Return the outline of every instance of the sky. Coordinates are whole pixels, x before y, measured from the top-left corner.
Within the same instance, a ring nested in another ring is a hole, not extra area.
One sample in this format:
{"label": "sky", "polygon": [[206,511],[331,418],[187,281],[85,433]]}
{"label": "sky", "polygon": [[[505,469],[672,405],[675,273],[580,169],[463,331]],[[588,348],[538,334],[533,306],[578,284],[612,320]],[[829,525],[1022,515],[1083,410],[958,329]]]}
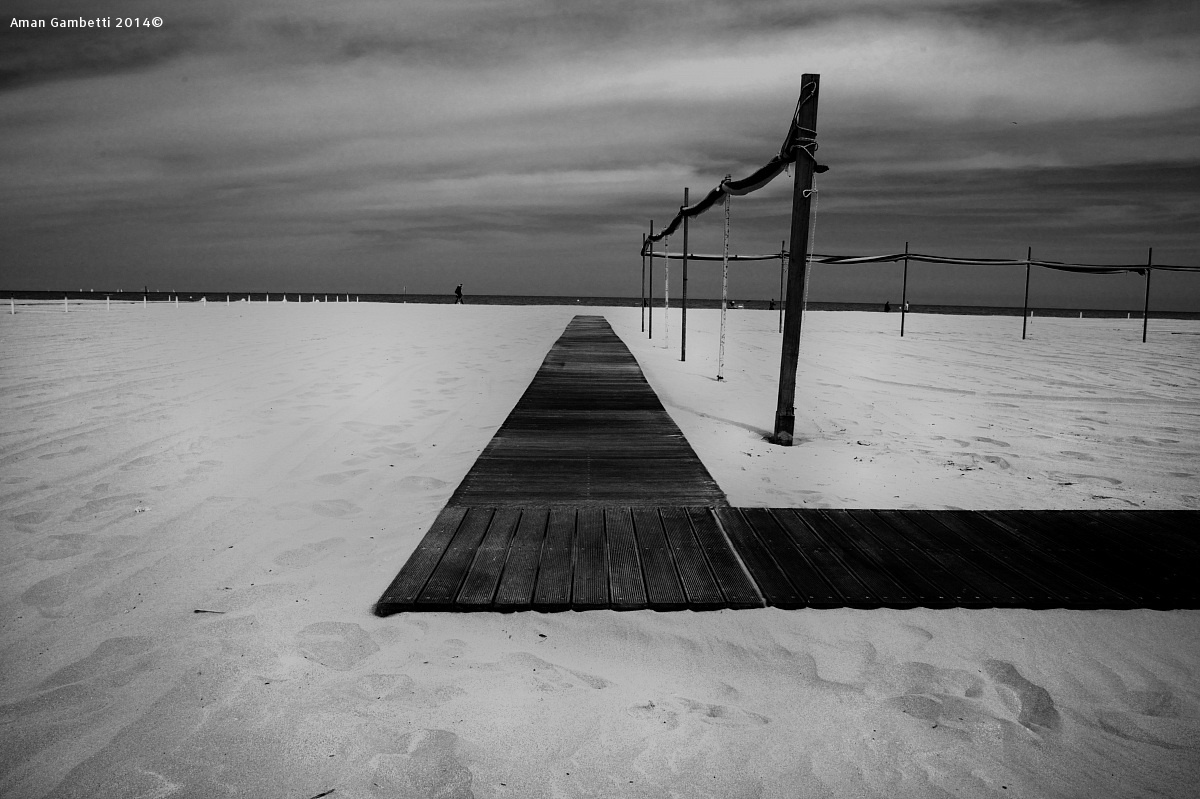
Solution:
{"label": "sky", "polygon": [[[728,174],[743,178],[775,155],[787,132],[805,73],[819,74],[818,159],[831,169],[817,178],[816,252],[845,255],[911,251],[963,257],[1034,258],[1087,263],[1146,263],[1200,265],[1200,5],[1191,0],[612,0],[204,0],[8,0],[0,26],[0,289],[449,293],[461,282],[466,294],[639,296],[641,235],[676,214],[686,186],[695,201]],[[1025,275],[1022,267],[911,267],[909,302],[1021,305]],[[731,200],[730,250],[742,253],[775,253],[788,235],[793,181],[787,173],[757,193]],[[1035,270],[1030,285],[1033,306],[1142,308],[1145,277],[1077,275]],[[900,299],[901,267],[816,267],[811,274],[811,299],[871,302]],[[1200,311],[1200,274],[1153,274],[1154,307]],[[778,262],[731,266],[730,291],[737,298],[765,300],[778,292]],[[720,253],[725,215],[719,206],[689,223],[690,250]],[[689,266],[689,295],[718,296],[720,264]],[[115,27],[29,29],[13,20],[107,19]],[[161,27],[115,28],[117,18],[161,18]]]}

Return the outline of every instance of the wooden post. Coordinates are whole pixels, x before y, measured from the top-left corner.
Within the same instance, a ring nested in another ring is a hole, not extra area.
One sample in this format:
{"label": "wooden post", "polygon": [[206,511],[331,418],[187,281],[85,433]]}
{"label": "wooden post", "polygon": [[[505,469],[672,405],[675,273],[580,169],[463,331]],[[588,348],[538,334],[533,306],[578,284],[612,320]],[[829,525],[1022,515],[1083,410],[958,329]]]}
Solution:
{"label": "wooden post", "polygon": [[909,262],[908,256],[909,250],[909,242],[906,241],[903,273],[902,292],[901,317],[901,323],[900,336],[904,337],[907,308],[907,277]]}
{"label": "wooden post", "polygon": [[793,123],[797,148],[807,144],[812,148],[810,153],[796,153],[793,201],[790,234],[792,261],[796,253],[800,255],[801,264],[798,269],[793,266],[789,268],[776,414],[772,443],[790,447],[793,443],[795,419],[795,394],[805,285],[808,267],[809,229],[812,187],[815,161],[810,155],[815,155],[815,144],[820,75],[805,73],[801,77],[802,89]]}
{"label": "wooden post", "polygon": [[[729,230],[730,208],[730,195],[726,194],[724,200],[724,209],[725,213],[723,241],[721,306],[720,313],[720,327],[717,380],[723,382],[723,366],[726,332],[726,318],[728,302],[727,293],[728,271]],[[725,177],[726,182],[732,178],[728,173]]]}
{"label": "wooden post", "polygon": [[1022,341],[1026,339],[1028,318],[1029,319],[1028,304],[1030,280],[1031,260],[1031,246],[1027,250],[1025,291],[1024,295],[1023,314]]}
{"label": "wooden post", "polygon": [[786,257],[785,253],[786,247],[786,241],[781,241],[780,262],[780,289],[778,297],[778,332],[782,333],[783,329],[784,307],[784,281],[786,266]]}
{"label": "wooden post", "polygon": [[1147,340],[1148,318],[1148,312],[1150,292],[1150,286],[1152,270],[1152,257],[1153,249],[1149,248],[1147,264],[1146,279],[1145,296],[1143,316],[1143,332],[1142,341],[1144,344]]}
{"label": "wooden post", "polygon": [[64,313],[65,313],[69,312],[68,307],[68,299],[66,295],[64,295]]}
{"label": "wooden post", "polygon": [[[686,361],[686,325],[687,303],[688,260],[688,217],[684,216],[683,223],[682,284],[681,315],[681,361]],[[689,199],[689,189],[685,186],[684,195],[684,207],[688,207]]]}
{"label": "wooden post", "polygon": [[646,307],[645,295],[646,267],[646,257],[645,253],[647,240],[647,236],[643,233],[642,256],[642,267],[640,289],[640,304],[641,332],[645,332],[646,328]]}
{"label": "wooden post", "polygon": [[649,250],[648,315],[648,338],[653,339],[653,268],[654,258],[653,245],[654,227],[653,220],[650,220],[650,224],[649,235],[651,240]]}
{"label": "wooden post", "polygon": [[669,264],[670,260],[669,245],[669,237],[664,240],[664,316],[663,331],[664,337],[663,348],[669,347]]}

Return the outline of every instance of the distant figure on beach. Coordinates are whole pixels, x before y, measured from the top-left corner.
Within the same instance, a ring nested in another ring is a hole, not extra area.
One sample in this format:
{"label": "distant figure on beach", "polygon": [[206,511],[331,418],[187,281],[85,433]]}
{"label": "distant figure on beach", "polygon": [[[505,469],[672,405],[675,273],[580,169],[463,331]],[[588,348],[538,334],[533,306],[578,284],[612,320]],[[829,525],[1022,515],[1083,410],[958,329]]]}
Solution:
{"label": "distant figure on beach", "polygon": [[891,311],[890,301],[885,301],[884,306],[884,312],[887,313]]}
{"label": "distant figure on beach", "polygon": [[769,310],[773,311],[774,309],[775,311],[775,306],[773,298],[769,300]]}
{"label": "distant figure on beach", "polygon": [[463,304],[462,284],[458,284],[455,290],[455,304]]}

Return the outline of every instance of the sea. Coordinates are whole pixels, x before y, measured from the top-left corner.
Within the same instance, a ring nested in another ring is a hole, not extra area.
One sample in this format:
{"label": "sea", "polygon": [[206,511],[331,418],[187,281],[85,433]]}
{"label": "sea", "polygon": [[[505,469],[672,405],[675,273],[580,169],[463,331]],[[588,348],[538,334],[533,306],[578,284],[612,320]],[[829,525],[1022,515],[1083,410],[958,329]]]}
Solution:
{"label": "sea", "polygon": [[[305,292],[198,292],[0,291],[0,303],[11,298],[17,301],[104,300],[109,297],[114,302],[146,301],[151,303],[178,302],[236,302],[247,300],[254,302],[313,302],[347,302],[453,304],[454,294],[332,294]],[[581,307],[638,307],[640,299],[636,297],[592,297],[537,295],[465,295],[464,304],[497,305],[573,305]],[[1002,316],[1021,316],[1022,307],[978,305],[925,304],[909,303],[909,313]],[[1142,308],[1108,309],[1030,306],[1034,316],[1104,318],[1142,318]],[[810,301],[806,308],[813,311],[851,311],[884,312],[884,307],[877,303],[835,302]],[[749,299],[731,299],[730,309],[753,310],[778,310],[778,304],[771,300]],[[1200,320],[1200,312],[1151,310],[1150,317]],[[720,309],[720,298],[688,298],[688,308]],[[661,309],[663,300],[659,296],[652,305]],[[672,298],[671,308],[679,308],[679,298]],[[899,313],[898,304],[892,304],[890,313]]]}

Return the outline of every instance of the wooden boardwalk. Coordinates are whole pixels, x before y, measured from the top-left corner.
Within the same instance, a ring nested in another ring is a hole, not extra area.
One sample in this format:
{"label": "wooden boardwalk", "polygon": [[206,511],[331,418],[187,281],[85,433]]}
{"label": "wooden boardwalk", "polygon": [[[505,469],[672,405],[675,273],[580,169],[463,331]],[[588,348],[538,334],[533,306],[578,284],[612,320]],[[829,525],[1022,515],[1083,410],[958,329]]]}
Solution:
{"label": "wooden boardwalk", "polygon": [[710,610],[723,608],[944,607],[1097,608],[1200,608],[1200,539],[1200,511],[933,511],[731,508],[655,395],[629,352],[601,317],[576,317],[550,352],[531,385],[375,607],[379,616],[408,611]]}
{"label": "wooden boardwalk", "polygon": [[607,505],[726,505],[726,499],[646,381],[635,358],[602,316],[576,316],[549,352],[527,390],[450,499],[451,507],[553,505],[580,507]]}

